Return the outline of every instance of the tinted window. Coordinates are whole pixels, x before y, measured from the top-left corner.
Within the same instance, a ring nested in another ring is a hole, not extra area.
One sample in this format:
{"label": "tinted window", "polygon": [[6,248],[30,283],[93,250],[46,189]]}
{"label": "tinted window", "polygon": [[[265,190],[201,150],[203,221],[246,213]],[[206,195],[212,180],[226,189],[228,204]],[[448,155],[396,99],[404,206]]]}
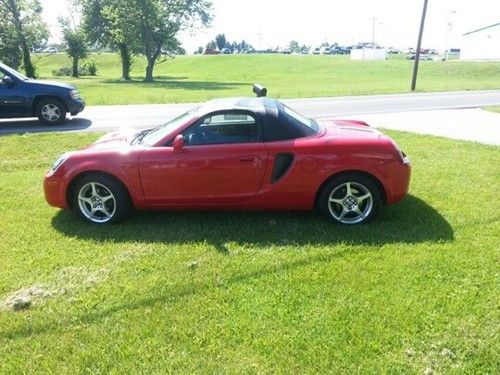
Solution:
{"label": "tinted window", "polygon": [[310,136],[317,133],[319,130],[318,124],[313,120],[304,117],[298,114],[282,104],[276,114],[268,114],[266,117],[266,121],[264,127],[264,140],[268,142],[275,141],[296,139]]}
{"label": "tinted window", "polygon": [[257,122],[254,117],[244,112],[238,111],[230,111],[208,115],[182,133],[187,145],[231,144],[229,143],[248,143],[260,141]]}

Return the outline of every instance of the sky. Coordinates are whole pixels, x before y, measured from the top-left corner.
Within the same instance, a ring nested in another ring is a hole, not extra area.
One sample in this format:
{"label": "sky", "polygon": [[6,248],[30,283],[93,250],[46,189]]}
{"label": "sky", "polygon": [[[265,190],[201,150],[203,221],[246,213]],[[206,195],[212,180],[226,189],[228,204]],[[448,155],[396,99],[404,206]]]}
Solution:
{"label": "sky", "polygon": [[[214,20],[209,28],[183,31],[179,36],[188,53],[192,53],[198,46],[204,46],[219,33],[224,33],[229,41],[245,40],[258,49],[281,47],[286,47],[292,39],[302,44],[315,47],[324,42],[352,45],[361,42],[371,42],[375,31],[375,41],[380,45],[387,47],[408,48],[416,45],[423,0],[312,0],[304,1],[282,0],[212,0],[214,11]],[[466,32],[495,23],[500,22],[500,0],[429,0],[423,43],[423,48],[434,48],[441,50],[448,48],[460,48],[461,35]],[[57,21],[58,15],[67,16],[69,11],[67,4],[69,0],[40,0],[44,9],[43,17],[50,26],[52,35],[51,41],[58,41],[60,37]]]}

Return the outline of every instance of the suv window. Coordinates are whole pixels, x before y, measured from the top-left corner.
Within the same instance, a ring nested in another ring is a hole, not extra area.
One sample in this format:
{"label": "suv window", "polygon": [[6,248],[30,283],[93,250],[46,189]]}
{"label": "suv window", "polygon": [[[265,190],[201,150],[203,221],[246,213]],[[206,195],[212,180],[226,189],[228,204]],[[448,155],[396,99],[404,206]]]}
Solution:
{"label": "suv window", "polygon": [[220,144],[243,143],[251,143],[260,141],[258,126],[256,118],[246,112],[238,111],[228,111],[226,112],[220,112],[206,116],[190,127],[182,133],[187,145],[201,145]]}
{"label": "suv window", "polygon": [[1,70],[0,72],[0,82],[5,76],[5,72],[4,74]]}

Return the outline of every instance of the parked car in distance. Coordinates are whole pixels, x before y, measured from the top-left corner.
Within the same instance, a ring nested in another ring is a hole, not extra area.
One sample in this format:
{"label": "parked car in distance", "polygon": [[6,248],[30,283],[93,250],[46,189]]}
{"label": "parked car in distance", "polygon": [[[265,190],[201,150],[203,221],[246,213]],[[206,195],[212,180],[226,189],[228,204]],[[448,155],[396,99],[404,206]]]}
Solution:
{"label": "parked car in distance", "polygon": [[49,47],[45,48],[42,52],[47,53],[52,53],[50,54],[57,53],[59,52],[57,48],[55,47]]}
{"label": "parked car in distance", "polygon": [[204,52],[204,55],[219,55],[220,53],[220,51],[214,48],[206,48]]}
{"label": "parked car in distance", "polygon": [[321,54],[321,48],[314,48],[316,49],[312,50],[312,54],[317,55]]}
{"label": "parked car in distance", "polygon": [[73,116],[81,112],[85,107],[85,103],[74,86],[65,83],[45,81],[30,79],[4,64],[0,63],[0,118],[21,118],[38,117],[41,122],[45,124],[54,125],[61,124],[65,120],[68,112]]}
{"label": "parked car in distance", "polygon": [[266,98],[267,89],[257,85],[253,88],[258,98],[228,98],[209,101],[160,126],[142,131],[128,131],[109,133],[84,149],[63,154],[55,162],[44,181],[45,198],[50,205],[65,209],[72,209],[85,221],[96,224],[113,223],[126,218],[132,210],[186,209],[243,210],[317,210],[328,219],[337,224],[361,224],[373,219],[383,206],[400,201],[407,194],[411,168],[408,158],[392,140],[364,122],[352,120],[317,121],[304,117],[277,100]]}
{"label": "parked car in distance", "polygon": [[220,51],[221,54],[232,54],[232,53],[231,49],[227,48],[222,48]]}
{"label": "parked car in distance", "polygon": [[[431,61],[434,59],[432,55],[426,54],[420,54],[420,60],[425,61]],[[416,54],[414,53],[412,53],[407,55],[407,60],[415,60],[416,58]]]}
{"label": "parked car in distance", "polygon": [[331,53],[335,55],[343,55],[348,54],[347,48],[339,46],[336,46],[331,48]]}

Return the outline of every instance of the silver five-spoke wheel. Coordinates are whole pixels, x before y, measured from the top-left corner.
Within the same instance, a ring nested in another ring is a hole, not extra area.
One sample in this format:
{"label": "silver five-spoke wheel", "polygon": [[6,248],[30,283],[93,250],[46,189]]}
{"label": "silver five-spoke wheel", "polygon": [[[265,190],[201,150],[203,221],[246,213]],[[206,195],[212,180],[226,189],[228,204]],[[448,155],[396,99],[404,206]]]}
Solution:
{"label": "silver five-spoke wheel", "polygon": [[317,202],[317,209],[327,218],[338,224],[350,225],[363,224],[372,220],[380,210],[383,204],[382,196],[384,192],[381,184],[372,177],[360,172],[347,172],[334,177],[327,181],[320,190]]}
{"label": "silver five-spoke wheel", "polygon": [[115,197],[111,191],[105,185],[95,182],[90,182],[83,185],[78,192],[78,203],[81,213],[89,220],[95,223],[106,223],[112,219],[116,212],[117,205]]}
{"label": "silver five-spoke wheel", "polygon": [[41,110],[41,114],[43,118],[44,119],[48,122],[54,122],[58,121],[61,117],[61,110],[57,105],[48,103],[50,104],[48,104],[44,105]]}
{"label": "silver five-spoke wheel", "polygon": [[335,188],[331,193],[329,197],[329,210],[331,214],[335,219],[344,224],[356,224],[361,222],[370,215],[373,205],[373,197],[369,190],[361,184],[356,182],[346,182]]}

